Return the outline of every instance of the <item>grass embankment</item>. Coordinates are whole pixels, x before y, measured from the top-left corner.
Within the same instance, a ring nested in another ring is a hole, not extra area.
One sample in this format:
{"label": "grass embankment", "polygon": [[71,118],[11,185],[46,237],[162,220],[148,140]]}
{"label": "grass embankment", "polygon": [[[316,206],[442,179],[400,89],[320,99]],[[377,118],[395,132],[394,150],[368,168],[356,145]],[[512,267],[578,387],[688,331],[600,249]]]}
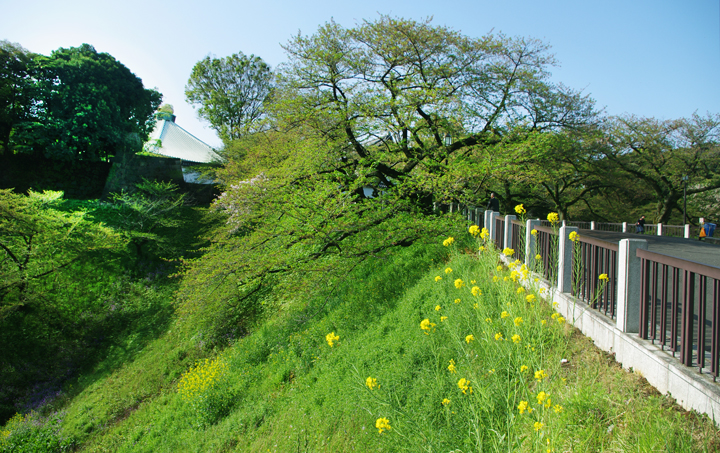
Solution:
{"label": "grass embankment", "polygon": [[183,325],[177,324],[118,369],[94,381],[69,402],[58,430],[60,438],[74,439],[81,451],[175,452],[240,451],[245,452],[444,451],[716,451],[720,445],[716,428],[710,420],[682,410],[652,389],[642,378],[626,372],[564,321],[537,292],[519,289],[520,269],[498,268],[497,254],[486,252],[479,257],[438,247],[412,247],[386,259],[367,260],[336,286],[318,289],[300,305],[287,306],[245,338],[201,361],[201,340],[182,337]]}

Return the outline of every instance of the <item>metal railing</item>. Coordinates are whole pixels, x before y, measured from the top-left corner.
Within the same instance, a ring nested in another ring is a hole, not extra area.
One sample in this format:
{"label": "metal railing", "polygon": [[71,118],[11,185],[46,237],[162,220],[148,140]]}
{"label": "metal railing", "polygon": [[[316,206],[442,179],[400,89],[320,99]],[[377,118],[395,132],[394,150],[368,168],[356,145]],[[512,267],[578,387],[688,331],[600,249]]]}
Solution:
{"label": "metal railing", "polygon": [[599,231],[616,232],[623,232],[624,224],[622,223],[596,223],[595,227],[597,227],[595,229]]}
{"label": "metal railing", "polygon": [[558,259],[558,234],[556,230],[550,227],[544,226],[536,226],[537,234],[535,239],[536,243],[536,250],[529,251],[532,253],[537,252],[541,257],[538,264],[541,269],[533,269],[542,272],[544,278],[551,283],[557,280],[559,262]]}
{"label": "metal railing", "polygon": [[516,220],[512,220],[511,225],[511,247],[514,251],[513,257],[517,260],[525,261],[525,251],[526,237],[525,230],[526,226],[522,221]]}
{"label": "metal railing", "polygon": [[[615,320],[617,309],[617,299],[616,295],[617,289],[618,258],[617,257],[619,248],[617,244],[585,236],[580,234],[577,243],[572,245],[578,253],[573,253],[572,281],[573,295],[587,303],[591,307],[600,311]],[[607,283],[603,283],[598,277],[603,274],[607,274]],[[601,292],[601,285],[606,285]]]}
{"label": "metal railing", "polygon": [[503,216],[498,216],[494,218],[495,243],[497,248],[502,251],[504,248],[504,230],[505,220]]}
{"label": "metal railing", "polygon": [[675,355],[679,352],[681,363],[689,367],[697,367],[700,372],[709,372],[716,379],[719,373],[718,359],[720,352],[720,269],[705,265],[639,249],[637,255],[641,261],[640,323],[639,336],[660,345],[662,349],[669,349]]}

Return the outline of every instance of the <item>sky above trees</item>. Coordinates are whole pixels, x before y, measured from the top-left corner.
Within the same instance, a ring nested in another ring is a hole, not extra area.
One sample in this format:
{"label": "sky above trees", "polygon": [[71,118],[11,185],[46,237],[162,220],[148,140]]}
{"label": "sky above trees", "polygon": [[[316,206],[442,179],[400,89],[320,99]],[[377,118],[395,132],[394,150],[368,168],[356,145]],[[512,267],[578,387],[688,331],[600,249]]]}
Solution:
{"label": "sky above trees", "polygon": [[30,51],[48,55],[57,48],[91,44],[100,52],[108,52],[141,78],[146,88],[157,88],[164,96],[164,102],[174,105],[178,124],[212,146],[219,146],[221,141],[185,100],[184,89],[194,65],[209,54],[224,57],[239,52],[261,56],[272,68],[288,60],[281,46],[299,32],[305,35],[315,33],[319,26],[332,19],[349,28],[365,19],[376,20],[379,13],[417,20],[432,16],[434,25],[445,25],[473,37],[479,37],[491,31],[539,39],[550,45],[560,64],[552,70],[553,80],[590,95],[609,116],[626,113],[663,119],[687,117],[694,113],[718,112],[720,103],[720,0],[685,2],[642,0],[631,2],[616,0],[589,2],[562,0],[543,2],[524,0],[483,0],[461,1],[444,4],[436,0],[339,2],[320,0],[305,2],[270,0],[263,2],[196,2],[188,0],[149,3],[136,0],[121,2],[27,0],[23,2],[0,0],[0,7],[12,20],[4,22],[0,38],[18,43]]}

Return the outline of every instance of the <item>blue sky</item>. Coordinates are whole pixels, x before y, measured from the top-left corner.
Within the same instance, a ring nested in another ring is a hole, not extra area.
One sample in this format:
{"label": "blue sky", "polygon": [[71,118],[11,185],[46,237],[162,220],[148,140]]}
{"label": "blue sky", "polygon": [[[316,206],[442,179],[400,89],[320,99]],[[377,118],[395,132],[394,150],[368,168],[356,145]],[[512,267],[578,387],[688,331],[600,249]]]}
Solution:
{"label": "blue sky", "polygon": [[552,69],[554,80],[590,95],[608,115],[630,114],[670,119],[705,113],[720,113],[720,0],[595,0],[534,0],[416,1],[370,0],[347,2],[312,0],[303,2],[280,0],[223,2],[178,0],[170,2],[79,0],[54,1],[44,0],[0,0],[4,18],[0,38],[17,43],[31,51],[47,55],[57,48],[91,44],[99,51],[110,53],[144,81],[145,86],[157,88],[175,109],[178,124],[211,145],[219,147],[220,141],[206,123],[198,119],[195,110],[185,102],[184,87],[194,64],[209,53],[221,57],[240,51],[260,56],[273,67],[286,60],[281,45],[299,32],[310,35],[331,18],[348,28],[365,19],[372,20],[383,14],[418,20],[433,16],[433,24],[446,26],[477,38],[491,31],[540,39],[551,46],[560,66]]}

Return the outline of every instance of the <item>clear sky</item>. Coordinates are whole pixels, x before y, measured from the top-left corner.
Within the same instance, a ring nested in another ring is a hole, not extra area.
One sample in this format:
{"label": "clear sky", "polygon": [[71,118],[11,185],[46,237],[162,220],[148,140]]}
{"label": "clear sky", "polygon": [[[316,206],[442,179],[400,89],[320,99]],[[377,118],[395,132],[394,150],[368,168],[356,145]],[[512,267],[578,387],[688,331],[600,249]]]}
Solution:
{"label": "clear sky", "polygon": [[221,143],[209,125],[198,118],[195,110],[185,102],[184,87],[194,64],[208,54],[223,57],[239,51],[260,56],[273,67],[286,60],[282,45],[297,33],[312,34],[322,24],[332,19],[348,28],[364,20],[374,20],[380,14],[419,20],[432,16],[434,24],[447,26],[470,36],[479,37],[491,31],[540,39],[550,45],[560,65],[552,70],[554,80],[590,95],[608,115],[630,114],[667,119],[686,117],[698,113],[720,113],[720,0],[465,0],[461,1],[395,0],[364,0],[349,2],[318,0],[295,1],[283,0],[190,1],[180,0],[161,2],[126,0],[119,2],[103,0],[0,0],[3,19],[0,26],[0,38],[19,44],[30,51],[47,55],[59,47],[72,47],[87,43],[113,56],[143,80],[144,86],[158,89],[164,96],[164,102],[174,105],[178,124],[214,147]]}

